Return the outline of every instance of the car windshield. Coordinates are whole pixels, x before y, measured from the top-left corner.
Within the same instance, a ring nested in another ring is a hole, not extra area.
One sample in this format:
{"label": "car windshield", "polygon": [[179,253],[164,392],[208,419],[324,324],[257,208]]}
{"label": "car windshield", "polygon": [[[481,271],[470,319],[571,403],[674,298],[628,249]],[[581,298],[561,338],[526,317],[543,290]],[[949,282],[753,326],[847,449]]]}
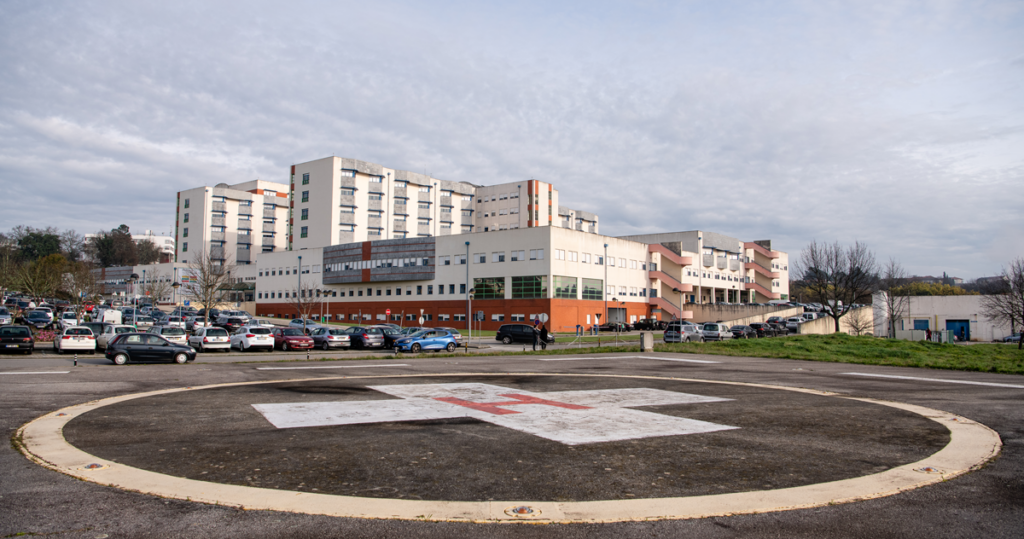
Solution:
{"label": "car windshield", "polygon": [[32,312],[27,315],[27,317],[33,319],[49,319],[49,317],[45,314],[47,313],[39,312]]}
{"label": "car windshield", "polygon": [[419,339],[426,338],[431,332],[427,330],[423,330],[425,331],[420,331],[413,334],[409,336],[414,339]]}
{"label": "car windshield", "polygon": [[70,335],[92,335],[92,332],[88,328],[80,327],[74,328],[69,328],[65,334]]}
{"label": "car windshield", "polygon": [[161,332],[162,335],[171,335],[173,336],[184,335],[185,333],[183,329],[174,327],[170,327],[166,328],[163,328]]}
{"label": "car windshield", "polygon": [[[76,314],[72,312],[66,312],[62,314],[62,319],[76,319]],[[0,312],[0,314],[7,314],[5,313],[4,313]]]}
{"label": "car windshield", "polygon": [[341,329],[330,329],[329,332],[330,335],[346,335],[345,331]]}
{"label": "car windshield", "polygon": [[383,334],[381,328],[365,328],[363,331],[368,334],[377,335]]}
{"label": "car windshield", "polygon": [[3,307],[0,307],[0,315],[6,315],[10,314],[7,308]]}
{"label": "car windshield", "polygon": [[116,327],[115,326],[114,331],[116,334],[120,334],[134,332],[135,330],[134,328],[130,327]]}
{"label": "car windshield", "polygon": [[266,328],[249,328],[247,332],[251,334],[264,335],[269,334],[271,333],[270,329]]}
{"label": "car windshield", "polygon": [[707,331],[718,331],[719,329],[718,325],[716,324],[705,324],[704,326],[704,330]]}
{"label": "car windshield", "polygon": [[299,329],[290,328],[282,330],[282,335],[287,336],[302,336],[305,334]]}
{"label": "car windshield", "polygon": [[0,336],[7,337],[31,337],[31,334],[28,328],[22,327],[4,327],[0,329]]}
{"label": "car windshield", "polygon": [[400,334],[400,332],[390,327],[381,327],[383,328],[379,328],[384,334],[389,335],[393,335]]}
{"label": "car windshield", "polygon": [[227,331],[223,329],[219,328],[212,328],[207,330],[205,334],[207,336],[227,336]]}

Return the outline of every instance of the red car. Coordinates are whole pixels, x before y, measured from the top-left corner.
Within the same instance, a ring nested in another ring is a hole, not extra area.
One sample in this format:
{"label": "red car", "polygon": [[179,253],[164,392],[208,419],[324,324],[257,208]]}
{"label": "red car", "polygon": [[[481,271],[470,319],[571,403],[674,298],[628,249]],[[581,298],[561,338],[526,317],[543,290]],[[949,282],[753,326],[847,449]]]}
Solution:
{"label": "red car", "polygon": [[275,347],[285,351],[292,350],[304,350],[313,348],[314,343],[313,339],[305,335],[301,329],[295,328],[277,328],[272,331],[274,337]]}

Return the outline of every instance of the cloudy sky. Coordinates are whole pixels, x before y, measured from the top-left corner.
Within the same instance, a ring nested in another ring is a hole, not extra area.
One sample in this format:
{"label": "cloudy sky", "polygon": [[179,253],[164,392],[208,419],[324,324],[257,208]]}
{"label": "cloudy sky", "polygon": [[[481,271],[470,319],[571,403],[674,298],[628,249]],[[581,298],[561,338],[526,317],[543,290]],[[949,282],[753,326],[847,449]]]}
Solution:
{"label": "cloudy sky", "polygon": [[811,240],[866,242],[881,260],[895,256],[912,274],[993,275],[1013,257],[1024,256],[1024,2],[897,1],[711,2],[529,2],[327,1],[152,2],[3,0],[0,4],[0,183],[5,194],[0,231],[21,224],[93,232],[126,223],[134,230],[173,231],[175,193],[186,188],[259,179],[286,182],[289,165],[335,154],[458,181],[489,184],[534,178],[555,183],[565,205],[599,213],[602,233],[613,235],[702,228],[747,240],[772,238],[774,247],[795,255]]}

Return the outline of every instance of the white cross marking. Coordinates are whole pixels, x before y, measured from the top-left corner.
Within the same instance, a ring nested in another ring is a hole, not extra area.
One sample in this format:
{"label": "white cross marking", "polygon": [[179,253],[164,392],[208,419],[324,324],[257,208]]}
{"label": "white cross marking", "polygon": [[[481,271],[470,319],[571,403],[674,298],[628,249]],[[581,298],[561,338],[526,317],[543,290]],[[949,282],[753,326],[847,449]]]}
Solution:
{"label": "white cross marking", "polygon": [[723,402],[729,399],[645,388],[569,391],[538,393],[479,383],[368,386],[374,390],[395,396],[401,400],[344,401],[308,403],[252,404],[276,428],[291,428],[444,419],[469,417],[568,445],[712,432],[739,428],[702,421],[631,409],[646,406]]}

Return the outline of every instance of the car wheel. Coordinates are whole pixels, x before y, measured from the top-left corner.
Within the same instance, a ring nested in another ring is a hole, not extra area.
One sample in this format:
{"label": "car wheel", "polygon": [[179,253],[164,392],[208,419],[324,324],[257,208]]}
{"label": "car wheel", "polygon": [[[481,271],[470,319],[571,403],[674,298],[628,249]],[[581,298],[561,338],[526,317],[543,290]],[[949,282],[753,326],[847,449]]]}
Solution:
{"label": "car wheel", "polygon": [[419,343],[413,343],[410,349],[412,353],[419,353],[421,349],[421,347]]}
{"label": "car wheel", "polygon": [[182,352],[183,353],[179,353],[174,356],[174,361],[179,364],[185,364],[188,360],[188,355]]}
{"label": "car wheel", "polygon": [[129,360],[128,354],[120,353],[115,355],[112,361],[115,365],[125,365]]}
{"label": "car wheel", "polygon": [[511,337],[507,336],[506,336],[502,338],[502,343],[508,345],[512,343],[512,341]]}
{"label": "car wheel", "polygon": [[701,336],[700,342],[702,343],[706,342],[706,339],[702,337]]}
{"label": "car wheel", "polygon": [[54,348],[57,355],[58,353],[58,355],[62,354],[62,351],[60,347],[59,346],[55,346]]}
{"label": "car wheel", "polygon": [[456,348],[456,345],[453,343],[448,343],[446,350],[451,353],[452,352],[454,352]]}
{"label": "car wheel", "polygon": [[200,353],[204,353],[205,351],[204,345],[200,344],[197,347],[197,351]]}
{"label": "car wheel", "polygon": [[327,341],[324,341],[322,345],[322,349],[325,351],[327,351],[331,348],[330,347]]}
{"label": "car wheel", "polygon": [[289,351],[288,345],[287,342],[283,342],[281,346],[282,351]]}

